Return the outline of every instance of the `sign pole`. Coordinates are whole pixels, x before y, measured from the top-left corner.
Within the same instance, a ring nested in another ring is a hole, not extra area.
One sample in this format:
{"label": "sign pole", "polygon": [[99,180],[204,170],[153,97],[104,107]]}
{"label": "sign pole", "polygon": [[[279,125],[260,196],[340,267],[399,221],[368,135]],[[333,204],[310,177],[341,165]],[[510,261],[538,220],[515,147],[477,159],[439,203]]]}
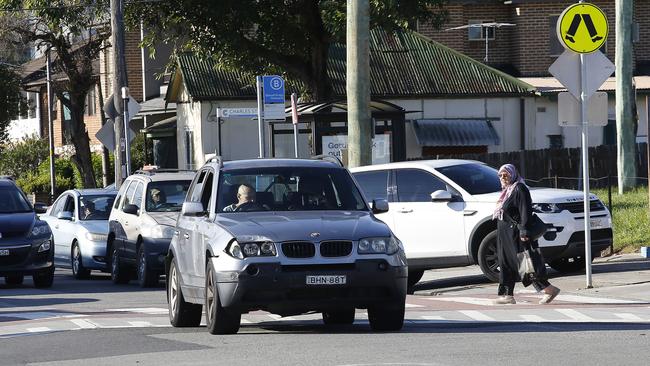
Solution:
{"label": "sign pole", "polygon": [[125,151],[126,177],[131,174],[131,159],[129,131],[129,120],[130,122],[128,106],[129,96],[129,91],[128,87],[122,87],[121,91],[123,102],[123,107],[124,115],[123,119],[124,123]]}
{"label": "sign pole", "polygon": [[258,111],[257,116],[258,114],[258,127],[259,149],[259,158],[264,158],[264,136],[263,113],[263,106],[264,106],[262,94],[262,87],[263,83],[262,76],[256,76],[257,88]]}
{"label": "sign pole", "polygon": [[296,93],[292,93],[291,98],[292,121],[294,134],[294,147],[295,157],[297,158],[299,157],[298,148],[298,125],[297,102],[297,97]]}
{"label": "sign pole", "polygon": [[592,288],[591,248],[590,208],[589,167],[588,151],[589,147],[588,142],[587,100],[588,100],[586,93],[587,75],[586,69],[585,54],[580,54],[581,91],[581,96],[580,100],[581,108],[582,134],[582,152],[583,184],[584,213],[585,243],[585,257],[586,279],[586,288]]}

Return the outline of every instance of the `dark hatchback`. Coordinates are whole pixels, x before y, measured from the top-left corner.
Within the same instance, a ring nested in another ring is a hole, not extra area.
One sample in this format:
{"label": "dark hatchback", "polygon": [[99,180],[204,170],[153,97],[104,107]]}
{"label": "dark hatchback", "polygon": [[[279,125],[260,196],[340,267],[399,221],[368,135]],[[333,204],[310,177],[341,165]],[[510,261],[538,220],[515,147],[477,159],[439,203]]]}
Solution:
{"label": "dark hatchback", "polygon": [[45,213],[45,206],[37,203],[34,208],[17,185],[10,179],[0,177],[0,276],[4,276],[7,285],[21,285],[26,275],[32,275],[35,287],[40,288],[52,287],[55,267],[53,260],[54,248],[52,240],[52,233],[47,223],[38,218],[37,213]]}

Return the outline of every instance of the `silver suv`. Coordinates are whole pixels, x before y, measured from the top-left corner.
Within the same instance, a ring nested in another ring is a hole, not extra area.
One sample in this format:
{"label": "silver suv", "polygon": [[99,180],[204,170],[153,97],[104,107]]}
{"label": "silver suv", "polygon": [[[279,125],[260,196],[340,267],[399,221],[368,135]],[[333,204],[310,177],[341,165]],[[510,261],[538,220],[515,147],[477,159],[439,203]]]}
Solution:
{"label": "silver suv", "polygon": [[164,269],[164,262],[174,230],[175,224],[190,183],[194,175],[194,171],[139,171],[127,178],[119,190],[109,218],[109,228],[106,251],[109,261],[113,283],[127,283],[133,277],[134,271],[140,287],[148,287],[156,285]]}
{"label": "silver suv", "polygon": [[374,213],[386,212],[386,200],[376,200],[368,207],[348,171],[338,163],[323,160],[271,159],[246,160],[223,163],[217,158],[209,162],[196,174],[184,203],[169,250],[166,269],[170,321],[173,326],[199,326],[205,304],[207,327],[211,334],[234,334],[239,330],[242,313],[261,309],[284,316],[321,311],[325,324],[350,324],[354,322],[356,308],[367,309],[371,328],[375,330],[399,330],[403,326],[408,269],[402,245],[392,234],[389,227],[374,217]]}

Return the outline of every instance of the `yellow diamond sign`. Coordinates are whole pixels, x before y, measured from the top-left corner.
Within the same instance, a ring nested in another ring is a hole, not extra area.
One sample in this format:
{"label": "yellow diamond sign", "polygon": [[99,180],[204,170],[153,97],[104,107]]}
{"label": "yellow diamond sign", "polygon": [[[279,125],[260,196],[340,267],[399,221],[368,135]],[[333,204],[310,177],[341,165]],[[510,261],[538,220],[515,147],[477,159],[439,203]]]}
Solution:
{"label": "yellow diamond sign", "polygon": [[569,6],[560,16],[557,23],[557,34],[559,39],[563,46],[569,50],[579,53],[591,53],[603,46],[607,39],[608,35],[608,24],[606,15],[600,8],[592,4],[583,2]]}

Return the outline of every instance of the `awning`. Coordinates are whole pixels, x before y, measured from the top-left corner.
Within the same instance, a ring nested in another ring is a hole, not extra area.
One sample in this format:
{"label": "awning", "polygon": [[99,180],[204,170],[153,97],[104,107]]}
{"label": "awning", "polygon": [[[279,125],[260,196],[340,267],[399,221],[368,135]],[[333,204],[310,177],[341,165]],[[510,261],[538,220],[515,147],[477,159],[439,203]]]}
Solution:
{"label": "awning", "polygon": [[174,136],[176,132],[177,122],[177,118],[178,117],[174,116],[154,123],[151,125],[141,130],[142,132],[146,133],[148,138],[156,138],[169,137]]}
{"label": "awning", "polygon": [[418,143],[422,146],[475,146],[498,145],[500,140],[497,133],[489,120],[465,119],[424,119],[412,121]]}

